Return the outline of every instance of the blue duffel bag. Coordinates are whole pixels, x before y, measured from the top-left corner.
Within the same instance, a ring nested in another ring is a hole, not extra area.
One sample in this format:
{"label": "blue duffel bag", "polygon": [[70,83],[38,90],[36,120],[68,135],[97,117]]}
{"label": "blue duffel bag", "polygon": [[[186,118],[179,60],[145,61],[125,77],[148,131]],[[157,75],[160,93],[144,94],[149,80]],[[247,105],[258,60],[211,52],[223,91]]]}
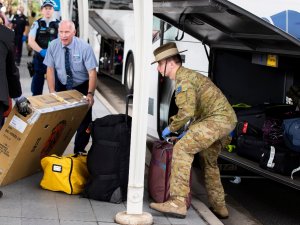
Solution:
{"label": "blue duffel bag", "polygon": [[292,119],[287,119],[283,121],[284,137],[284,141],[287,147],[288,147],[292,150],[299,152],[300,152],[300,118],[294,118]]}

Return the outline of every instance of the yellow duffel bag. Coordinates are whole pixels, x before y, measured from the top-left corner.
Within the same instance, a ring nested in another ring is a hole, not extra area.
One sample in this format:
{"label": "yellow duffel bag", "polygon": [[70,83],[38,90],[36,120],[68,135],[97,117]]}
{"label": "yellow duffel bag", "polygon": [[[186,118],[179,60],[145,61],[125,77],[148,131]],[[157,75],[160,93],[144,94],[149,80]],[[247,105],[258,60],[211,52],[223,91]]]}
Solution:
{"label": "yellow duffel bag", "polygon": [[86,163],[87,156],[82,154],[75,154],[60,157],[54,154],[49,156],[45,157],[41,160],[41,164],[44,174],[40,184],[42,188],[53,191],[60,191],[64,192],[68,194],[77,194],[81,193],[84,189],[85,185],[88,180],[89,176]]}

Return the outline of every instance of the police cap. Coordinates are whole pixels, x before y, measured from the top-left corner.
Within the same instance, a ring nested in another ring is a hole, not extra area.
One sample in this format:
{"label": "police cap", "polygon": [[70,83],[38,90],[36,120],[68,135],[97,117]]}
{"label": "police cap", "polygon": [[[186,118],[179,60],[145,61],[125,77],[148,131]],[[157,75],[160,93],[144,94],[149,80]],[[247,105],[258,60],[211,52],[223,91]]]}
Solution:
{"label": "police cap", "polygon": [[45,0],[42,5],[41,8],[48,6],[50,6],[54,7],[55,6],[55,2],[52,0]]}

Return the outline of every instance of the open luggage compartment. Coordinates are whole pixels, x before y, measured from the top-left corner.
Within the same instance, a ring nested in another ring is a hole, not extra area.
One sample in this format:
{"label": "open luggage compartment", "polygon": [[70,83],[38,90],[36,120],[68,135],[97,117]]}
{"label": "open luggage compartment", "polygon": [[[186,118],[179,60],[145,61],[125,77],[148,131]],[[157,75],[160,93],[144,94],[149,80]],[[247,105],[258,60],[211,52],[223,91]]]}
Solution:
{"label": "open luggage compartment", "polygon": [[[245,103],[252,106],[269,103],[274,104],[282,104],[286,103],[286,93],[292,85],[300,86],[300,41],[295,37],[264,20],[245,10],[227,0],[201,0],[195,1],[189,0],[185,2],[184,7],[173,0],[156,0],[154,4],[154,14],[159,18],[189,34],[200,41],[206,46],[210,48],[210,52],[207,51],[209,63],[209,69],[208,73],[213,82],[221,89],[231,104]],[[294,181],[289,176],[285,176],[260,168],[258,163],[248,160],[233,153],[222,151],[222,158],[242,167],[300,190],[300,180],[298,176]],[[172,107],[169,107],[169,114],[173,115]],[[202,58],[194,56],[200,61]],[[192,60],[186,57],[185,60]],[[173,13],[168,13],[171,9]]]}
{"label": "open luggage compartment", "polygon": [[[233,50],[216,49],[210,52],[212,56],[211,67],[211,78],[214,82],[224,93],[232,105],[241,103],[245,103],[252,106],[266,104],[286,104],[286,93],[292,85],[300,86],[300,58],[298,57],[286,55],[276,55],[278,67],[272,67],[264,65],[263,60],[260,61],[256,59],[265,59],[268,54],[260,54],[249,52],[244,52]],[[293,180],[288,176],[284,176],[267,170],[260,167],[258,163],[240,156],[233,152],[229,152],[225,150],[221,154],[222,158],[237,165],[266,177],[285,184],[300,190],[300,180],[298,176]]]}

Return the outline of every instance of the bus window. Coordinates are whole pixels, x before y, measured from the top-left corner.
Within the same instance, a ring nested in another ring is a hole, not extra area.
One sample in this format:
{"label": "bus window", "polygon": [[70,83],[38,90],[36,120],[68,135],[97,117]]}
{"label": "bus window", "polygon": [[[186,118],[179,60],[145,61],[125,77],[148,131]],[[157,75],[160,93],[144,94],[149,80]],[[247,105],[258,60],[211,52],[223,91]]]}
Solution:
{"label": "bus window", "polygon": [[126,10],[130,9],[129,6],[130,3],[132,3],[132,0],[89,0],[89,8],[92,9],[126,9]]}

